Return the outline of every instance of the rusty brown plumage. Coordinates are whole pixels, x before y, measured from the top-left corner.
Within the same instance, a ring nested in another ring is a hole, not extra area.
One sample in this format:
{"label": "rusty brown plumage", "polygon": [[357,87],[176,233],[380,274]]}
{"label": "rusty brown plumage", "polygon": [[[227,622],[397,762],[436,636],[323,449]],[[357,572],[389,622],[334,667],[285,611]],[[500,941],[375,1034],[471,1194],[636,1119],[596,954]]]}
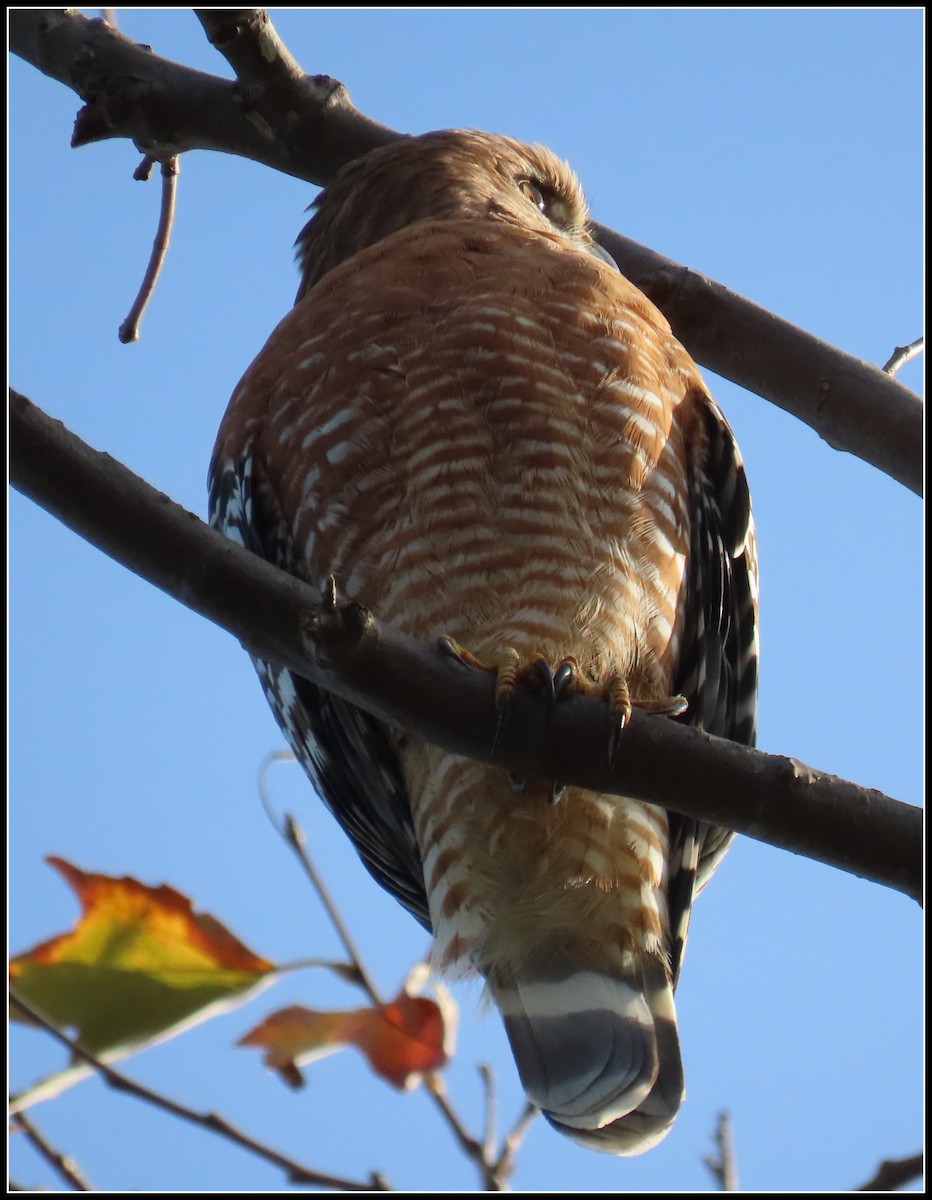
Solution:
{"label": "rusty brown plumage", "polygon": [[[420,639],[449,636],[486,662],[576,661],[573,685],[652,703],[682,692],[691,703],[686,719],[722,736],[753,742],[756,692],[756,566],[744,468],[728,426],[666,320],[591,241],[583,195],[571,171],[547,151],[490,135],[451,130],[389,145],[349,166],[322,196],[298,246],[303,279],[296,308],[283,320],[235,392],[221,428],[212,465],[212,519],[232,537],[316,585],[332,574],[342,595]],[[503,773],[423,744],[270,665],[259,664],[266,692],[286,735],[373,874],[434,932],[437,966],[481,973],[502,1012],[525,1088],[555,1125],[585,1143],[622,1154],[645,1150],[669,1129],[683,1091],[673,998],[692,897],[727,846],[726,835],[638,802],[569,788],[554,805],[551,781],[531,780],[518,796]]]}

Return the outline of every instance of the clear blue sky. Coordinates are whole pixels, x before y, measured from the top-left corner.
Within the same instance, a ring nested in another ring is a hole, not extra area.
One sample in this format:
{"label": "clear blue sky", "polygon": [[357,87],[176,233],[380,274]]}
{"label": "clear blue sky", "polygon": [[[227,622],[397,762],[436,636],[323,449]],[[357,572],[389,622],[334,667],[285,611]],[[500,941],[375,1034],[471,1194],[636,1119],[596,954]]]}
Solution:
{"label": "clear blue sky", "polygon": [[[550,145],[577,168],[598,220],[714,278],[848,352],[879,364],[922,331],[922,10],[738,10],[304,11],[272,10],[277,26],[305,70],[341,78],[362,111],[403,131],[475,126]],[[255,768],[280,739],[246,656],[233,639],[139,580],[14,493],[10,513],[11,948],[17,952],[71,925],[77,907],[42,855],[59,853],[85,868],[170,883],[226,922],[253,950],[280,961],[338,952],[324,915],[258,805]],[[742,838],[698,904],[678,1000],[689,1097],[671,1135],[645,1157],[623,1161],[580,1149],[538,1122],[521,1151],[513,1184],[521,1190],[704,1190],[711,1181],[702,1163],[719,1109],[731,1109],[744,1189],[841,1191],[866,1179],[881,1158],[911,1153],[921,1144],[921,928],[919,908],[900,895]],[[159,184],[131,181],[140,154],[125,141],[69,150],[77,97],[16,59],[10,83],[10,381],[56,417],[201,516],[212,440],[232,388],[294,296],[293,244],[314,189],[254,164],[201,152],[184,157],[171,255],[137,345],[121,346],[115,336],[140,280],[156,223]],[[919,804],[921,797],[921,503],[909,492],[759,398],[713,376],[708,379],[735,429],[748,466],[759,532],[762,579],[761,746]],[[379,1168],[397,1188],[468,1189],[477,1182],[422,1093],[400,1096],[371,1078],[355,1051],[332,1056],[310,1069],[307,1089],[292,1094],[235,1040],[272,1008],[293,1002],[341,1008],[355,995],[323,972],[290,976],[247,1006],[126,1061],[129,1073],[193,1106],[212,1110],[315,1167],[357,1176]],[[80,1162],[96,1187],[118,1190],[268,1190],[286,1186],[276,1169],[89,1081],[33,1112],[50,1139]],[[388,993],[427,947],[420,929],[372,883],[294,765],[280,765],[271,779],[277,804],[297,814],[380,986]],[[521,1096],[496,1014],[477,1015],[477,987],[457,988],[462,1016],[458,1057],[447,1073],[453,1101],[473,1130],[481,1128],[477,1061],[498,1067],[500,1121],[511,1123]],[[230,73],[187,10],[119,10],[123,31],[167,57],[222,75]],[[19,1088],[62,1063],[62,1053],[38,1032],[13,1031],[11,1085]],[[54,1185],[50,1172],[15,1138],[12,1173],[25,1186]],[[924,377],[918,361],[900,374],[915,389]]]}

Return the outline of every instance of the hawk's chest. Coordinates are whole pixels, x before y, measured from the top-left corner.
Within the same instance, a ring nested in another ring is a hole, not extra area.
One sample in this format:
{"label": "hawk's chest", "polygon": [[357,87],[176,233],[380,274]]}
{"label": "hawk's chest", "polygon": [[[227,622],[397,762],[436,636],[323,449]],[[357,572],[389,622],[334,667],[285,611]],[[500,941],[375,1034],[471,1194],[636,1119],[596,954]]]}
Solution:
{"label": "hawk's chest", "polygon": [[[678,381],[635,318],[588,315],[572,297],[540,304],[480,292],[432,311],[355,319],[352,341],[338,328],[321,328],[295,352],[295,370],[279,385],[294,390],[294,398],[278,404],[270,436],[285,459],[283,508],[291,515],[297,546],[313,579],[334,574],[342,595],[371,607],[381,618],[423,637],[445,632],[462,637],[477,654],[496,642],[584,657],[590,643],[621,638],[629,644],[625,657],[663,653],[673,637],[689,537],[683,440],[677,421]],[[307,382],[303,396],[294,384],[299,373]]]}

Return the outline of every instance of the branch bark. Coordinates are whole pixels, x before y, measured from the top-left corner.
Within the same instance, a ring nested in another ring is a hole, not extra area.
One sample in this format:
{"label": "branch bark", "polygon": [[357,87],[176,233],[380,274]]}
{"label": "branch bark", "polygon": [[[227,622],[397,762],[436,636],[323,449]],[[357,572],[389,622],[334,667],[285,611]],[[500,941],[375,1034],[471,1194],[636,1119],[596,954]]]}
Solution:
{"label": "branch bark", "polygon": [[[342,84],[326,75],[306,76],[280,40],[264,10],[196,10],[208,36],[237,72],[235,83],[177,65],[136,44],[102,20],[89,19],[75,10],[19,10],[10,13],[10,44],[12,51],[77,92],[86,102],[76,122],[73,146],[111,137],[130,137],[141,151],[163,161],[188,149],[210,149],[245,157],[323,187],[346,161],[403,135],[359,113]],[[595,232],[625,274],[664,311],[681,341],[698,362],[783,408],[815,429],[832,447],[853,453],[921,495],[923,470],[923,405],[918,396],[881,369],[826,344],[709,279],[599,225]]]}
{"label": "branch bark", "polygon": [[548,715],[538,698],[519,689],[497,741],[493,678],[382,625],[357,605],[332,605],[307,586],[233,544],[110,457],[92,449],[18,393],[10,391],[10,477],[15,487],[113,558],[236,636],[252,653],[283,664],[380,717],[394,721],[449,750],[518,771],[605,792],[630,796],[713,822],[921,898],[922,874],[922,810],[805,766],[795,760],[754,751],[666,720],[637,712],[622,736],[615,766],[607,762],[607,710],[598,700],[574,696]]}

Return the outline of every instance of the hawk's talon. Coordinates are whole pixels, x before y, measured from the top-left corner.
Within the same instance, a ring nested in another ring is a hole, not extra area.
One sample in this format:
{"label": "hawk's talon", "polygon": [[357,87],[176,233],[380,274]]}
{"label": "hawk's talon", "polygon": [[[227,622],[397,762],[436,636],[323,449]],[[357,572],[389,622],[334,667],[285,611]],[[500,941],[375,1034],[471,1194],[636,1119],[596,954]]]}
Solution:
{"label": "hawk's talon", "polygon": [[551,706],[555,700],[556,695],[554,674],[548,661],[543,656],[537,656],[530,665],[530,670],[539,678],[544,687],[547,700]]}
{"label": "hawk's talon", "polygon": [[468,668],[480,669],[486,671],[494,671],[495,667],[484,663],[469,651],[457,643],[454,639],[447,635],[443,635],[437,639],[437,647],[444,654],[455,659],[462,665]]}
{"label": "hawk's talon", "polygon": [[516,794],[523,794],[526,790],[528,782],[528,776],[509,770],[506,773],[512,791]]}
{"label": "hawk's talon", "polygon": [[622,733],[630,720],[630,706],[628,713],[612,712],[610,718],[608,741],[608,763],[610,768],[614,767],[620,743]]}
{"label": "hawk's talon", "polygon": [[555,697],[559,698],[564,690],[576,676],[578,672],[578,664],[576,660],[572,658],[568,658],[563,660],[553,676],[553,684]]}
{"label": "hawk's talon", "polygon": [[649,715],[662,715],[670,717],[678,717],[688,709],[688,700],[680,695],[641,700],[631,699],[624,681],[617,677],[610,682],[609,695],[611,710],[609,738],[609,765],[614,766],[619,746],[621,734],[629,722],[634,708],[637,708]]}
{"label": "hawk's talon", "polygon": [[512,696],[515,687],[519,672],[520,657],[515,649],[511,647],[505,647],[502,651],[498,662],[487,669],[496,670],[496,706],[500,713],[499,724],[501,724],[502,717],[505,709]]}
{"label": "hawk's talon", "polygon": [[338,601],[337,584],[334,576],[331,574],[326,577],[321,587],[320,591],[322,604],[329,609],[334,611],[337,607]]}
{"label": "hawk's talon", "polygon": [[632,704],[648,714],[675,717],[680,716],[688,710],[688,701],[681,694],[654,700],[632,701]]}

